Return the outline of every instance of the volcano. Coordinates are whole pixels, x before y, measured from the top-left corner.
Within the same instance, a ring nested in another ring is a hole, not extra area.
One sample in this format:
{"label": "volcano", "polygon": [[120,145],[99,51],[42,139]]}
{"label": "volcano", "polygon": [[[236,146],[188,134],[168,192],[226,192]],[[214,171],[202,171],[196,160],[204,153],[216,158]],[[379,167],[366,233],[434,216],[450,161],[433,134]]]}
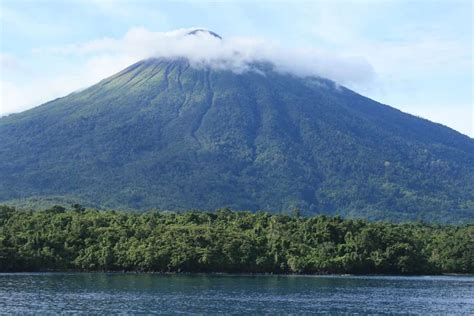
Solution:
{"label": "volcano", "polygon": [[149,209],[175,210],[196,209],[211,210],[223,207],[252,211],[289,212],[298,208],[303,215],[324,214],[399,221],[416,220],[460,223],[474,220],[474,140],[444,126],[408,114],[360,95],[329,80],[317,77],[300,77],[276,71],[272,65],[264,62],[252,64],[249,70],[239,73],[204,65],[196,66],[184,58],[150,58],[139,62],[89,88],[46,103],[32,109],[0,118],[0,201],[7,203],[32,203],[40,201],[79,201],[83,204],[111,208],[144,210]]}

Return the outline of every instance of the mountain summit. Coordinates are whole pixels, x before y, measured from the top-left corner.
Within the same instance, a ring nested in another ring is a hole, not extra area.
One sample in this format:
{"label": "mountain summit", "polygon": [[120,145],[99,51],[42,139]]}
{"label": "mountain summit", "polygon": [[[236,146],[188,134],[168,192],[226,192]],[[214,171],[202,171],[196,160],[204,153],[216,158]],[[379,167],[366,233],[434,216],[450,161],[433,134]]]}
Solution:
{"label": "mountain summit", "polygon": [[208,30],[202,29],[195,29],[195,30],[188,32],[187,35],[195,35],[203,33],[215,37],[219,39],[222,39],[222,37],[216,33]]}
{"label": "mountain summit", "polygon": [[46,199],[57,196],[107,207],[141,209],[156,208],[173,210],[194,209],[213,209],[226,206],[239,209],[286,212],[298,207],[303,214],[340,214],[345,216],[397,220],[416,219],[445,222],[473,221],[474,217],[474,140],[451,129],[405,113],[362,96],[331,81],[319,78],[303,78],[277,72],[268,64],[254,65],[253,70],[237,74],[229,70],[206,67],[194,67],[185,59],[166,59],[158,58],[141,61],[87,89],[52,101],[27,111],[0,119],[0,201],[16,201],[27,198]]}

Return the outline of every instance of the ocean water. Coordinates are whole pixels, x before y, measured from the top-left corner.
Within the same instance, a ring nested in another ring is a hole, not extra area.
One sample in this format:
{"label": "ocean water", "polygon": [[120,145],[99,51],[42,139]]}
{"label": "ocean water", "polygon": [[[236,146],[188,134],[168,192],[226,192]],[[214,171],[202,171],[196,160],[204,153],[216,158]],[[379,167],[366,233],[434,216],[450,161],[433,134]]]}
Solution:
{"label": "ocean water", "polygon": [[268,276],[222,275],[175,275],[108,273],[28,273],[12,274],[0,274],[0,314],[52,314],[65,313],[95,315],[118,314],[281,314],[354,314],[365,315],[369,314],[474,315],[474,276],[427,276],[407,277],[373,276]]}

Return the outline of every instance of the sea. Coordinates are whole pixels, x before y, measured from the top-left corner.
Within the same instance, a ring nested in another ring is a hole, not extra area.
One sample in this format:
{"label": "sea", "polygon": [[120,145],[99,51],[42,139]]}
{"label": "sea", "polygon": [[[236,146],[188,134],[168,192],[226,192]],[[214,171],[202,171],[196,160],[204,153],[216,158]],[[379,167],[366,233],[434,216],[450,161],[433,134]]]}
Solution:
{"label": "sea", "polygon": [[135,315],[165,314],[206,315],[292,315],[296,314],[313,315],[474,315],[474,276],[323,276],[301,275],[251,275],[183,274],[121,273],[1,273],[0,278],[0,314],[32,314]]}

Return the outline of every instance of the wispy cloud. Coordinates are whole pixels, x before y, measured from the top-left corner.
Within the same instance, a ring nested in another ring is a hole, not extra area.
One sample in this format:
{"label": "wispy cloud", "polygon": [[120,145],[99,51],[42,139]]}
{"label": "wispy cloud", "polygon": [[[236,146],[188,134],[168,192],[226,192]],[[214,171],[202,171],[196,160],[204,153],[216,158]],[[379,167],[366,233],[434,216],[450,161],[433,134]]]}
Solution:
{"label": "wispy cloud", "polygon": [[[266,61],[272,62],[279,71],[291,73],[300,76],[319,76],[328,78],[342,84],[370,82],[374,77],[374,70],[362,57],[335,55],[314,48],[286,47],[280,43],[254,37],[236,37],[220,39],[202,31],[191,36],[187,33],[197,28],[181,29],[168,32],[154,32],[142,27],[133,27],[120,38],[107,37],[85,42],[56,47],[46,47],[34,49],[34,53],[38,60],[44,55],[73,55],[86,61],[66,73],[46,78],[30,73],[30,79],[24,83],[16,83],[3,75],[1,79],[1,93],[0,112],[4,114],[22,110],[93,84],[121,70],[134,62],[151,57],[161,57],[170,58],[183,57],[189,59],[192,65],[197,67],[208,66],[220,69],[229,69],[238,73],[251,70],[253,62]],[[2,58],[2,69],[7,73],[19,61],[12,56],[4,54]]]}
{"label": "wispy cloud", "polygon": [[[128,65],[135,61],[126,56],[103,54],[104,55],[91,57],[72,70],[55,76],[45,77],[41,75],[27,70],[23,64],[10,69],[18,76],[18,67],[23,67],[22,71],[29,80],[13,80],[7,75],[0,75],[0,116],[21,111],[43,103],[58,97],[63,96],[79,89],[87,87],[112,74],[122,69],[124,65]],[[8,73],[7,68],[2,68],[3,72]],[[9,60],[8,64],[12,64]]]}
{"label": "wispy cloud", "polygon": [[3,72],[4,71],[17,71],[22,69],[23,67],[21,63],[20,59],[11,54],[4,53],[0,53],[0,70],[1,68],[0,74],[3,74]]}
{"label": "wispy cloud", "polygon": [[[92,84],[141,59],[151,56],[182,56],[191,58],[195,64],[206,63],[216,67],[225,67],[244,72],[252,61],[266,59],[275,63],[279,70],[301,75],[318,75],[330,78],[374,99],[413,113],[436,119],[465,133],[474,135],[472,112],[473,93],[472,58],[472,0],[443,1],[314,1],[295,6],[292,2],[178,2],[81,0],[66,3],[56,2],[52,8],[39,3],[17,1],[1,1],[0,20],[2,27],[1,51],[5,53],[0,70],[1,90],[0,113],[20,111]],[[223,32],[224,40],[220,42],[204,38],[181,38],[187,29],[168,32],[153,31],[203,24],[203,20],[214,32]],[[460,115],[436,115],[450,108]],[[38,48],[31,54],[32,47]]]}
{"label": "wispy cloud", "polygon": [[187,33],[197,28],[181,29],[168,32],[154,32],[142,27],[131,28],[122,38],[104,38],[92,41],[60,47],[45,48],[36,50],[37,53],[46,52],[65,54],[87,55],[108,53],[119,54],[138,60],[150,57],[161,57],[170,58],[183,57],[188,59],[196,66],[206,65],[217,68],[224,68],[239,72],[250,70],[253,62],[264,61],[272,62],[278,70],[292,73],[301,76],[319,76],[328,78],[343,84],[354,82],[365,82],[373,79],[374,71],[371,65],[363,58],[359,56],[329,54],[321,50],[311,47],[303,48],[288,47],[277,42],[254,37],[236,37],[220,39],[213,36],[206,32],[199,32],[192,36]]}

